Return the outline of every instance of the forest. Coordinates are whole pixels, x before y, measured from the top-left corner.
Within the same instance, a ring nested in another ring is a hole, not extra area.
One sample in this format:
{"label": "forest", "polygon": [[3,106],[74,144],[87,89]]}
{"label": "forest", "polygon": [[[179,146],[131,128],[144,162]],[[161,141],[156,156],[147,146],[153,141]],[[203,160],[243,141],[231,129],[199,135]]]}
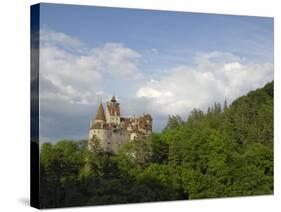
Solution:
{"label": "forest", "polygon": [[265,86],[235,100],[230,105],[215,103],[205,111],[194,109],[186,120],[175,114],[169,117],[166,127],[161,133],[154,133],[149,137],[138,137],[135,141],[126,145],[115,155],[103,151],[97,138],[93,137],[92,151],[88,150],[87,141],[72,141],[64,140],[53,143],[43,143],[40,147],[40,207],[45,208],[96,205],[179,200],[257,195],[266,195],[273,194],[273,92],[273,81]]}

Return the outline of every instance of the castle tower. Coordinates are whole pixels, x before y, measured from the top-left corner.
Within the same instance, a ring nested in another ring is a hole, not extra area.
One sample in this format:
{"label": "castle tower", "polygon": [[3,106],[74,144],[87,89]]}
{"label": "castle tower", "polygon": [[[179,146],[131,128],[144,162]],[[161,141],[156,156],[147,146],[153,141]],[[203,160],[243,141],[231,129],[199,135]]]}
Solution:
{"label": "castle tower", "polygon": [[106,102],[106,106],[105,111],[103,105],[104,104],[100,104],[97,111],[95,119],[91,121],[91,124],[89,132],[89,138],[88,142],[90,151],[92,146],[92,140],[93,136],[97,137],[104,151],[110,152],[116,154],[122,146],[130,142],[134,141],[136,137],[141,136],[149,136],[152,132],[152,119],[151,115],[147,114],[143,114],[143,116],[135,117],[120,117],[120,106],[114,95],[109,102]]}
{"label": "castle tower", "polygon": [[111,98],[111,102],[116,102],[116,98],[113,94],[112,100]]}
{"label": "castle tower", "polygon": [[106,122],[105,114],[104,111],[103,106],[104,105],[100,104],[98,110],[96,114],[95,122],[101,122],[99,123]]}
{"label": "castle tower", "polygon": [[91,142],[91,140],[94,134],[97,138],[98,138],[102,147],[106,150],[107,148],[107,141],[109,133],[108,125],[106,122],[106,118],[102,103],[101,105],[100,103],[98,110],[96,114],[95,120],[91,122],[91,126],[89,132],[89,145]]}
{"label": "castle tower", "polygon": [[107,123],[114,127],[118,127],[116,126],[120,125],[120,110],[119,103],[117,103],[116,98],[117,97],[113,96],[110,102],[107,102],[106,107],[106,114],[105,112]]}

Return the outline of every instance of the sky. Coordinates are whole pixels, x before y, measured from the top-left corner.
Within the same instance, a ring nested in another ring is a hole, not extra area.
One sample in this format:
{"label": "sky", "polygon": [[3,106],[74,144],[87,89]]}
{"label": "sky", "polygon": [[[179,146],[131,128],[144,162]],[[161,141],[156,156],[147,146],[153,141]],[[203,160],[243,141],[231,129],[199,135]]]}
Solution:
{"label": "sky", "polygon": [[222,102],[226,99],[229,104],[238,97],[273,80],[273,28],[273,18],[179,12],[132,9],[86,6],[51,4],[41,4],[40,11],[40,142],[55,141],[63,139],[87,139],[90,121],[94,118],[98,105],[107,102],[114,94],[120,104],[122,116],[140,115],[144,113],[151,113],[153,120],[153,131],[159,132],[166,126],[168,115],[180,115],[185,121],[192,109],[197,108],[204,110],[215,102]]}

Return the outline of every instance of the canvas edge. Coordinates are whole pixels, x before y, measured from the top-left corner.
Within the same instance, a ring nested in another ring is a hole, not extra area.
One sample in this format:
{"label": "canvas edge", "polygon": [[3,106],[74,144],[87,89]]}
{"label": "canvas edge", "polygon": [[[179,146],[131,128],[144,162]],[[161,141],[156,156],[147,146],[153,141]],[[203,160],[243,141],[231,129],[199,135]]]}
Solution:
{"label": "canvas edge", "polygon": [[30,163],[30,206],[34,207],[38,209],[40,208],[40,181],[39,177],[40,173],[39,166],[39,43],[40,21],[40,4],[37,4],[30,6],[30,65],[31,69],[30,88],[30,105],[31,109],[30,118]]}

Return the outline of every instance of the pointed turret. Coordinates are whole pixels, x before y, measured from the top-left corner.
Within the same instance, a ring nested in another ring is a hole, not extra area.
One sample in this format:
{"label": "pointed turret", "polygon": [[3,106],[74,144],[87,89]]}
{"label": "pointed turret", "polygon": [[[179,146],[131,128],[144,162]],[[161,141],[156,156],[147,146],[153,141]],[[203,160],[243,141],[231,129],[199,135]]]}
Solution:
{"label": "pointed turret", "polygon": [[112,100],[111,98],[111,102],[116,102],[116,98],[113,94]]}
{"label": "pointed turret", "polygon": [[[120,110],[119,103],[117,101],[115,96],[113,95],[111,100],[109,101],[111,102],[107,102],[106,106],[107,106],[106,108],[108,113],[109,113],[110,116],[120,116]],[[109,120],[112,118],[107,117],[107,120]]]}
{"label": "pointed turret", "polygon": [[101,121],[99,120],[103,121],[106,121],[105,114],[103,107],[102,103],[101,105],[100,103],[98,110],[96,114],[96,119],[94,120],[99,121],[97,120]]}

